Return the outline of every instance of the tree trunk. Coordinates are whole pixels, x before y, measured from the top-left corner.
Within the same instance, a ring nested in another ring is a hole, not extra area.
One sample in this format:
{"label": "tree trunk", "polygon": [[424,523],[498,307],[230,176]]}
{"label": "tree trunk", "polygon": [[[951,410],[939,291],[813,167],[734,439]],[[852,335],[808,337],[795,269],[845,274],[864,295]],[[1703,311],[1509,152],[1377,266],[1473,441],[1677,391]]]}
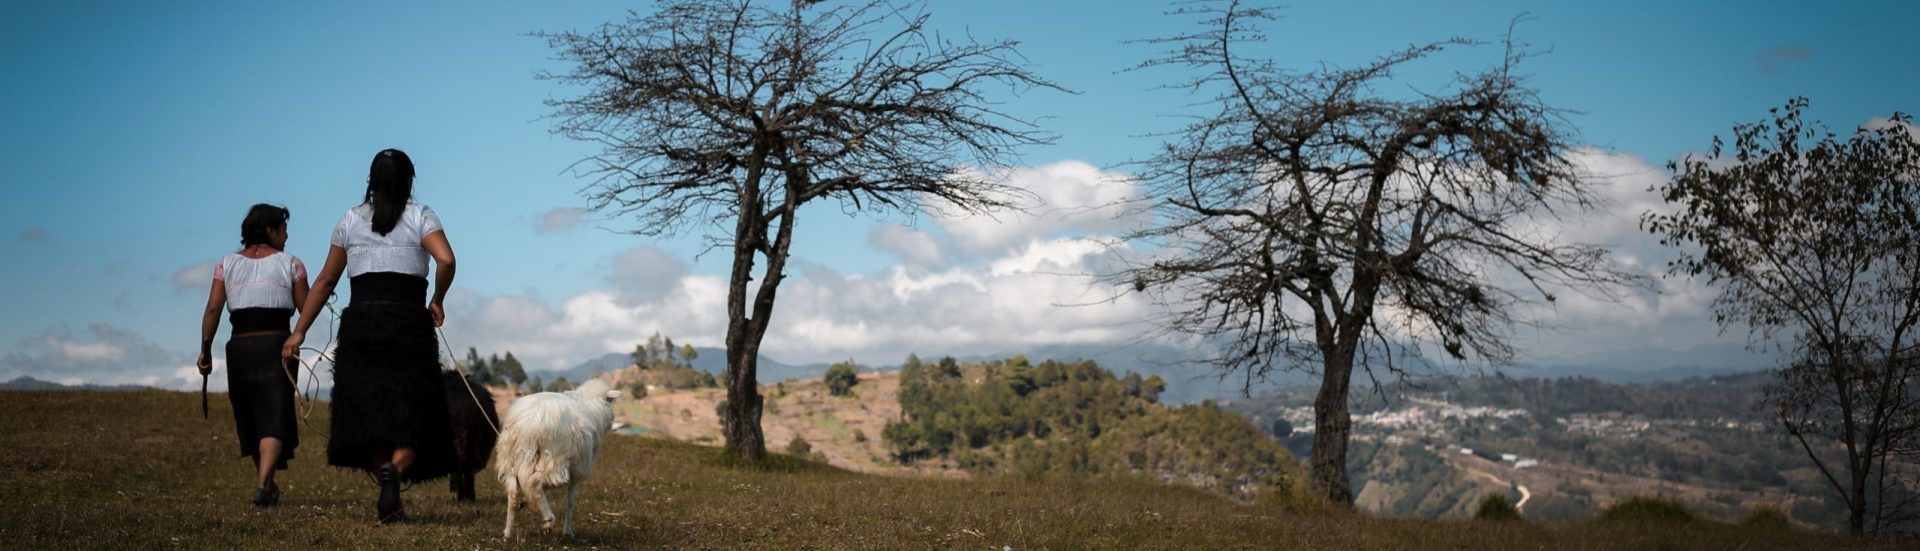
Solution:
{"label": "tree trunk", "polygon": [[748,164],[748,173],[738,191],[739,212],[734,233],[733,256],[728,292],[728,322],[726,338],[728,400],[720,418],[726,450],[742,460],[757,461],[765,456],[764,436],[760,427],[761,400],[757,390],[757,351],[760,340],[748,316],[748,287],[753,278],[753,268],[767,220],[761,216],[760,187],[765,172],[764,163],[767,148],[758,145]]}
{"label": "tree trunk", "polygon": [[727,450],[731,454],[745,461],[758,461],[765,456],[765,441],[761,426],[762,398],[757,388],[757,342],[744,346],[734,346],[735,339],[730,336],[727,352],[728,372],[726,410],[721,421]]}
{"label": "tree trunk", "polygon": [[1342,507],[1350,507],[1354,499],[1347,474],[1347,455],[1351,424],[1348,396],[1353,354],[1353,348],[1342,346],[1329,352],[1323,362],[1323,377],[1314,405],[1315,431],[1310,474],[1313,488],[1330,502]]}

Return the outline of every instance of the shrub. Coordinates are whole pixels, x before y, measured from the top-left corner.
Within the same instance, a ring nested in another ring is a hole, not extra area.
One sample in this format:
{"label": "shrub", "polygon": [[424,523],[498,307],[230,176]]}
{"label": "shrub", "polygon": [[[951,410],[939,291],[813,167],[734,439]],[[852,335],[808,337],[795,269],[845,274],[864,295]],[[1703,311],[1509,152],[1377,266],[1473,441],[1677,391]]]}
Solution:
{"label": "shrub", "polygon": [[1688,523],[1696,520],[1696,516],[1682,503],[1674,498],[1654,496],[1634,496],[1611,505],[1601,513],[1600,520],[1608,522],[1644,522],[1667,523]]}
{"label": "shrub", "polygon": [[789,442],[786,448],[787,454],[796,457],[809,457],[812,451],[811,445],[801,435],[795,435]]}
{"label": "shrub", "polygon": [[1743,526],[1760,529],[1786,531],[1792,529],[1791,517],[1786,511],[1777,505],[1767,504],[1754,507],[1751,512],[1739,523]]}
{"label": "shrub", "polygon": [[1499,493],[1486,495],[1479,505],[1474,515],[1474,520],[1497,521],[1513,521],[1524,520],[1522,516],[1505,494]]}
{"label": "shrub", "polygon": [[852,388],[859,383],[854,366],[850,363],[844,362],[834,364],[826,371],[824,380],[833,396],[847,396]]}
{"label": "shrub", "polygon": [[855,430],[853,435],[855,442],[864,443],[868,441],[868,437],[863,431],[859,430]]}

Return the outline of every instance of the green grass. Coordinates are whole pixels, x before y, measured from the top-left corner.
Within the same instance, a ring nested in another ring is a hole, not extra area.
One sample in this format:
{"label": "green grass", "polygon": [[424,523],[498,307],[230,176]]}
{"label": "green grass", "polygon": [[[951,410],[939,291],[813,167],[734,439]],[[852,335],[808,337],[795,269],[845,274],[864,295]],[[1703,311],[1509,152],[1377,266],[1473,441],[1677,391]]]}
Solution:
{"label": "green grass", "polygon": [[[1093,549],[1141,548],[1498,549],[1680,548],[1725,549],[1896,548],[1901,542],[1802,532],[1757,531],[1728,524],[1575,523],[1571,524],[1442,522],[1372,518],[1349,513],[1296,514],[1276,506],[1240,505],[1198,490],[1125,481],[988,479],[968,480],[873,477],[779,456],[751,466],[725,460],[716,448],[614,434],[603,451],[598,472],[581,493],[576,541],[538,531],[534,512],[520,513],[520,537],[511,547],[649,548],[902,549],[936,548]],[[490,471],[483,473],[478,503],[456,503],[441,483],[423,484],[406,493],[412,524],[382,527],[373,522],[374,485],[362,474],[323,466],[324,435],[306,430],[299,456],[280,481],[286,492],[279,509],[257,510],[248,505],[251,466],[237,455],[224,398],[216,395],[212,422],[199,419],[197,395],[147,390],[129,393],[0,393],[0,484],[9,503],[0,509],[0,547],[42,549],[131,548],[263,548],[271,546],[404,549],[494,548],[508,546],[498,539],[505,505]],[[310,422],[326,427],[324,404]]]}

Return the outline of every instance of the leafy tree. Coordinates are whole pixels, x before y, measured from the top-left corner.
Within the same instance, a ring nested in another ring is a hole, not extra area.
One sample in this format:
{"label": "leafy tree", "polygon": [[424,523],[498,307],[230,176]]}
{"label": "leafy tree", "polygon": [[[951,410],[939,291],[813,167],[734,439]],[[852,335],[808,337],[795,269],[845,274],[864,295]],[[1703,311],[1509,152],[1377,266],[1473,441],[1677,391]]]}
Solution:
{"label": "leafy tree", "polygon": [[849,394],[852,388],[858,384],[857,370],[852,362],[840,362],[832,365],[825,371],[824,380],[832,396],[845,396]]}
{"label": "leafy tree", "polygon": [[707,236],[715,246],[731,249],[726,342],[729,408],[722,417],[727,449],[751,461],[765,454],[756,361],[785,271],[802,204],[836,200],[848,214],[920,213],[924,201],[956,212],[978,212],[1014,206],[1019,193],[993,174],[1020,146],[1050,142],[1051,136],[999,110],[986,98],[989,88],[1058,88],[1024,69],[1012,42],[979,42],[934,34],[924,10],[884,0],[825,6],[813,1],[671,0],[648,12],[586,31],[541,34],[572,69],[543,76],[581,90],[581,95],[551,100],[559,134],[600,145],[601,151],[582,162],[593,207],[635,217],[635,234],[674,234],[691,227],[722,228]]}
{"label": "leafy tree", "polygon": [[644,343],[636,343],[634,350],[630,355],[633,364],[643,370],[648,368],[649,362],[648,351]]}
{"label": "leafy tree", "polygon": [[548,384],[545,390],[551,392],[562,392],[572,390],[575,386],[563,376],[557,378]]}
{"label": "leafy tree", "polygon": [[1173,67],[1193,76],[1173,86],[1205,95],[1207,114],[1168,134],[1160,152],[1138,164],[1147,208],[1158,223],[1128,236],[1157,249],[1153,259],[1107,275],[1112,283],[1150,296],[1165,312],[1156,323],[1167,332],[1199,337],[1212,345],[1197,360],[1252,382],[1279,368],[1319,374],[1311,483],[1330,502],[1350,507],[1353,495],[1347,476],[1347,446],[1351,430],[1348,393],[1355,369],[1403,374],[1424,349],[1498,365],[1514,357],[1509,337],[1532,294],[1551,303],[1551,288],[1572,288],[1614,298],[1617,285],[1635,277],[1615,267],[1602,246],[1563,243],[1539,224],[1595,205],[1591,188],[1567,157],[1569,139],[1562,112],[1545,104],[1516,70],[1526,51],[1509,41],[1504,59],[1488,70],[1459,74],[1454,83],[1410,93],[1393,76],[1408,65],[1448,48],[1474,45],[1464,39],[1414,46],[1351,69],[1328,66],[1297,72],[1250,50],[1265,40],[1262,27],[1276,12],[1231,1],[1193,3],[1175,13],[1205,17],[1201,30],[1149,42],[1167,49],[1141,68]]}
{"label": "leafy tree", "polygon": [[547,387],[543,385],[542,378],[536,375],[532,377],[531,381],[527,388],[531,392],[540,392],[545,391]]}
{"label": "leafy tree", "polygon": [[[521,362],[515,358],[511,351],[507,351],[504,358],[497,358],[491,362],[492,369],[510,380],[516,385],[525,383],[528,377]],[[537,383],[530,388],[536,392],[541,388]]]}
{"label": "leafy tree", "polygon": [[1721,291],[1712,306],[1722,327],[1744,324],[1761,340],[1783,331],[1792,337],[1791,358],[1767,393],[1765,403],[1848,507],[1849,530],[1856,533],[1899,528],[1920,515],[1908,469],[1893,468],[1920,460],[1920,330],[1920,196],[1920,146],[1910,117],[1899,113],[1877,128],[1862,128],[1843,141],[1823,125],[1801,118],[1808,101],[1796,97],[1761,123],[1735,125],[1731,150],[1717,136],[1709,155],[1688,157],[1668,165],[1675,175],[1658,189],[1672,212],[1647,212],[1642,224],[1681,254],[1670,266],[1669,275],[1702,276]]}
{"label": "leafy tree", "polygon": [[698,357],[698,352],[691,344],[681,346],[679,350],[680,357],[687,366],[691,367],[693,363]]}
{"label": "leafy tree", "polygon": [[1142,384],[1139,396],[1143,399],[1149,402],[1157,402],[1159,397],[1166,389],[1166,382],[1157,374],[1147,378]]}

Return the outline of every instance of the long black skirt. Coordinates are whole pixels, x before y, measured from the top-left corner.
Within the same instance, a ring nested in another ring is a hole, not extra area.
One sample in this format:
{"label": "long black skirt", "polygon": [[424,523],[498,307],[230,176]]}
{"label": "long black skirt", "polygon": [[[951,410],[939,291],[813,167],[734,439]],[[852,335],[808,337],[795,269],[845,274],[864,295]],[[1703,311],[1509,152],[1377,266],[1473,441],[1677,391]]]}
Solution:
{"label": "long black skirt", "polygon": [[356,300],[342,312],[334,356],[331,431],[328,447],[329,465],[375,471],[394,447],[411,447],[416,457],[402,475],[406,481],[423,481],[447,475],[453,468],[453,442],[440,366],[438,345],[429,311],[418,304],[377,302],[363,303]]}
{"label": "long black skirt", "polygon": [[226,344],[228,395],[233,408],[238,443],[241,455],[258,459],[260,439],[269,437],[278,438],[283,444],[274,468],[284,470],[299,444],[296,410],[294,401],[297,372],[284,366],[281,351],[287,337],[285,333],[232,337]]}

